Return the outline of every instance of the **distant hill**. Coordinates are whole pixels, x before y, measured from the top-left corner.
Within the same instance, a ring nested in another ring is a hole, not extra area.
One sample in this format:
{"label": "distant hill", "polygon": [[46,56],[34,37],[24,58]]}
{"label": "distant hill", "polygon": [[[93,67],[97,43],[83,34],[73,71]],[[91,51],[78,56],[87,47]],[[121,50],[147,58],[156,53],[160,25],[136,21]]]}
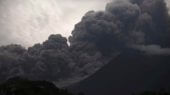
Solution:
{"label": "distant hill", "polygon": [[45,81],[32,81],[25,79],[21,79],[23,78],[15,77],[17,78],[12,78],[7,81],[4,83],[0,85],[0,95],[74,95],[70,93],[66,90],[57,88],[55,85],[49,82]]}
{"label": "distant hill", "polygon": [[153,90],[157,91],[160,89],[164,88],[168,90],[170,89],[170,56],[156,55],[147,55],[139,52],[133,51],[129,51],[125,53],[124,53],[111,61],[110,63],[100,70],[95,74],[87,79],[70,87],[72,91],[81,91],[85,93],[87,95],[131,95],[132,93],[136,93],[150,90],[155,91]]}

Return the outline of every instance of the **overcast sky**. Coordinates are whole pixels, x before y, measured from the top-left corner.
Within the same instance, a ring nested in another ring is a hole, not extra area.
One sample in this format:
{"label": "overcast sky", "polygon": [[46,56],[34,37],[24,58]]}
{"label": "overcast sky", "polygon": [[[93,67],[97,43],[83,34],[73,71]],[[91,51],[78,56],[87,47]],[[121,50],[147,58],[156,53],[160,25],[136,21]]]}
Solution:
{"label": "overcast sky", "polygon": [[103,10],[106,3],[110,1],[111,0],[0,0],[0,45],[4,45],[8,44],[13,43],[21,44],[25,46],[30,46],[34,44],[35,43],[41,42],[47,39],[50,34],[61,34],[66,37],[68,37],[71,33],[72,29],[73,29],[75,24],[80,21],[81,18],[87,11],[92,10]]}
{"label": "overcast sky", "polygon": [[[80,21],[81,18],[87,11],[92,10],[103,10],[106,3],[112,1],[110,0],[0,0],[0,45],[5,45],[13,43],[16,44],[21,44],[26,47],[43,41],[47,39],[50,34],[61,34],[66,37],[68,37],[71,33],[72,29],[73,29],[75,24]],[[166,0],[169,2],[170,0]]]}

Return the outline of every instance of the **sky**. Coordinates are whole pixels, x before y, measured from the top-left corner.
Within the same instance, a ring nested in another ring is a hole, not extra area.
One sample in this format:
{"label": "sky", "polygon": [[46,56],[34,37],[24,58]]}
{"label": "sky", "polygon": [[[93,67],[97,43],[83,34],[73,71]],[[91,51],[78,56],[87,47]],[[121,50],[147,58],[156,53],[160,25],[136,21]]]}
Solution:
{"label": "sky", "polygon": [[65,37],[68,37],[73,29],[75,24],[79,22],[84,14],[88,11],[91,10],[103,10],[106,3],[112,1],[110,0],[0,0],[0,45],[16,44],[20,44],[26,47],[31,46],[36,43],[40,43],[46,40],[50,34],[61,34]]}
{"label": "sky", "polygon": [[[46,40],[50,34],[61,34],[65,37],[68,37],[73,29],[75,24],[79,22],[84,14],[90,10],[96,10],[94,11],[103,10],[106,4],[112,0],[0,0],[0,45],[16,44],[20,44],[26,47],[32,46],[32,45],[36,43],[40,43]],[[170,0],[167,0],[168,3]]]}

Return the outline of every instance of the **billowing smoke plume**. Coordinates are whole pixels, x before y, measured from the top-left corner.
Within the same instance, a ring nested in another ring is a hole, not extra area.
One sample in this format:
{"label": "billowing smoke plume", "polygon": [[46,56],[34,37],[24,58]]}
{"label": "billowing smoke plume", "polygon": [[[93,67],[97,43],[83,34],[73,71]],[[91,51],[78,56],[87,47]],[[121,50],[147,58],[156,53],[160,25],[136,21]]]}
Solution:
{"label": "billowing smoke plume", "polygon": [[5,75],[8,77],[0,77],[2,78],[6,78],[14,76],[20,76],[27,77],[35,79],[43,79],[53,81],[63,77],[68,76],[71,69],[71,66],[68,66],[71,61],[69,54],[67,42],[66,38],[64,38],[60,35],[51,35],[47,41],[46,41],[42,44],[37,44],[32,47],[28,48],[28,50],[26,50],[20,46],[16,45],[12,45],[6,46],[0,48],[1,52],[0,56],[1,70],[3,70],[0,75],[6,74]]}
{"label": "billowing smoke plume", "polygon": [[165,0],[119,0],[107,4],[105,11],[98,11],[100,12],[91,11],[87,12],[80,22],[76,24],[71,36],[69,37],[70,47],[67,43],[67,39],[59,35],[51,35],[48,40],[41,44],[37,44],[32,47],[28,48],[27,50],[20,46],[16,45],[2,46],[0,49],[0,79],[3,80],[13,76],[22,76],[35,79],[40,79],[54,81],[57,83],[65,83],[70,84],[65,80],[76,82],[87,77],[95,72],[103,66],[108,63],[109,60],[113,58],[127,50],[132,49],[137,50],[143,53],[151,55],[170,55],[170,19],[166,5]]}
{"label": "billowing smoke plume", "polygon": [[71,37],[70,40],[73,46],[77,46],[77,44],[82,43],[86,43],[94,45],[94,46],[104,54],[106,53],[107,55],[110,53],[112,54],[113,52],[123,48],[130,47],[134,45],[150,45],[154,44],[159,46],[162,47],[168,48],[170,47],[169,40],[170,31],[169,30],[169,23],[170,21],[167,8],[166,7],[166,3],[162,0],[129,0],[131,1],[125,0],[117,0],[117,1],[107,4],[106,9],[104,12],[94,12],[92,11],[87,13],[83,18],[81,22],[76,25]]}
{"label": "billowing smoke plume", "polygon": [[162,48],[158,45],[147,45],[149,46],[143,45],[136,46],[138,45],[134,46],[134,48],[144,52],[150,55],[170,55],[170,48]]}

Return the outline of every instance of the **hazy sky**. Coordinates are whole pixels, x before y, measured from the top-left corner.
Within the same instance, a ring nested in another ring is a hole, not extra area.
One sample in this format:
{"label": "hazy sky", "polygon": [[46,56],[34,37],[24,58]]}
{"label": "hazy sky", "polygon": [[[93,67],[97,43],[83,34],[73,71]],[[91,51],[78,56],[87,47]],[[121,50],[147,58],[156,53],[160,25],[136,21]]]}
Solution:
{"label": "hazy sky", "polygon": [[112,0],[0,0],[0,45],[4,45],[8,44],[13,43],[21,44],[25,46],[30,46],[34,44],[35,43],[41,42],[47,39],[50,34],[61,34],[66,37],[68,37],[71,33],[72,29],[73,29],[75,24],[80,21],[81,18],[87,11],[92,10],[103,10],[106,3]]}
{"label": "hazy sky", "polygon": [[[38,43],[43,41],[47,39],[50,34],[61,34],[66,37],[68,37],[71,33],[72,29],[73,29],[75,24],[80,21],[81,18],[87,11],[92,10],[103,10],[106,3],[112,1],[110,0],[0,0],[0,45],[4,45],[13,43],[17,44],[21,44],[26,47],[29,46],[33,45],[34,43]],[[169,2],[170,0],[166,0]]]}

